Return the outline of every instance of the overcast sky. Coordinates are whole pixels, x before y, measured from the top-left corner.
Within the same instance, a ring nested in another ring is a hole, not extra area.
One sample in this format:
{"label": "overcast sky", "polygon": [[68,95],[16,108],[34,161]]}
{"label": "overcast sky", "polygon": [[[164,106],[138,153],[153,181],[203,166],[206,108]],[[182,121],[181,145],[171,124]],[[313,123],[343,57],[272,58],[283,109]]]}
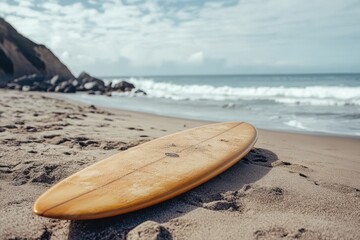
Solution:
{"label": "overcast sky", "polygon": [[98,76],[178,74],[237,74],[340,72],[360,72],[360,0],[227,0],[221,1],[189,0],[159,0],[153,1],[131,0],[104,0],[100,1],[90,0],[75,1],[70,0],[0,0],[0,14],[20,32],[34,41],[46,45],[76,74],[83,70]]}

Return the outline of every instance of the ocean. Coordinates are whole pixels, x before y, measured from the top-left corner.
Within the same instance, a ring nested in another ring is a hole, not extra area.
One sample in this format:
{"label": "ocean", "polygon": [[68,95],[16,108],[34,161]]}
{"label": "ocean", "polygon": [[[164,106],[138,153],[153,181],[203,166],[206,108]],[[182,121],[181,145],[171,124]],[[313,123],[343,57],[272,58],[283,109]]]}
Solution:
{"label": "ocean", "polygon": [[211,121],[245,121],[264,129],[337,135],[360,136],[360,74],[296,74],[292,75],[238,75],[162,76],[124,77],[103,77],[104,81],[116,83],[123,80],[133,83],[137,88],[146,91],[146,96],[138,95],[133,92],[127,93],[113,93],[112,97],[79,93],[65,96],[78,101],[99,106],[149,113],[160,115]]}

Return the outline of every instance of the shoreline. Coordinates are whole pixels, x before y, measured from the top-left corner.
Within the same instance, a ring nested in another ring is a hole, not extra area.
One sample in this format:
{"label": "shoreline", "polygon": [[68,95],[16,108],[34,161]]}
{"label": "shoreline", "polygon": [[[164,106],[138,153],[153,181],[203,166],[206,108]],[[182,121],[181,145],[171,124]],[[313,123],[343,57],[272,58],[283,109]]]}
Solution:
{"label": "shoreline", "polygon": [[[177,117],[162,115],[151,113],[137,111],[125,110],[117,108],[99,106],[98,108],[99,108],[110,111],[121,113],[125,113],[138,115],[142,115],[150,117],[161,118],[173,120],[180,120],[193,122],[206,123],[214,123],[214,121],[208,121],[202,120],[192,119]],[[48,96],[66,101],[70,103],[76,104],[84,106],[89,106],[89,104],[66,97],[67,93],[66,95],[62,93],[46,93],[38,92],[38,94],[43,94]]]}
{"label": "shoreline", "polygon": [[[360,135],[351,135],[331,133],[322,132],[308,131],[284,130],[276,129],[256,128],[261,131],[266,131],[278,133],[283,133],[296,134],[310,136],[315,136],[334,137],[345,138],[360,139]],[[116,111],[128,113],[144,115],[171,119],[175,120],[176,119],[180,119],[185,121],[189,121],[203,123],[214,123],[219,121],[203,120],[196,119],[177,117],[169,116],[152,113],[136,111],[127,110],[118,108],[106,107],[98,107],[104,109],[111,111]],[[39,92],[39,94],[44,94],[49,96],[52,97],[60,99],[77,104],[87,106],[85,105],[89,105],[77,100],[75,100],[65,96],[69,94],[57,93],[45,93]]]}
{"label": "shoreline", "polygon": [[147,238],[152,238],[158,233],[165,233],[173,239],[236,239],[240,237],[244,239],[294,238],[307,239],[359,239],[360,235],[357,224],[360,220],[360,157],[359,139],[348,137],[307,135],[259,129],[258,140],[254,148],[245,158],[225,172],[206,183],[178,197],[145,209],[111,218],[88,221],[66,221],[39,217],[32,214],[31,207],[37,197],[55,183],[83,168],[114,154],[150,140],[185,129],[202,125],[207,122],[159,116],[141,113],[95,107],[43,93],[6,91],[0,90],[1,129],[0,136],[0,213],[3,217],[0,221],[0,238],[89,239],[99,238],[106,239],[125,239],[130,236],[146,234]]}

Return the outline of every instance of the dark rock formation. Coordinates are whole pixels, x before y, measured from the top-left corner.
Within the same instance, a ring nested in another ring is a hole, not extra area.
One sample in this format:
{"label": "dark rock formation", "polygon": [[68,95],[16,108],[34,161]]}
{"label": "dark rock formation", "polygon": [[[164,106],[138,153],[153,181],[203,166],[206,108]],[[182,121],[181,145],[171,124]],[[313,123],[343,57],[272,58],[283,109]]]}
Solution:
{"label": "dark rock formation", "polygon": [[64,80],[75,78],[69,70],[50,50],[43,45],[36,44],[16,31],[13,27],[2,18],[0,18],[0,84],[1,86],[15,78],[35,74],[38,76],[42,76],[44,79],[53,77],[53,76],[57,75]]}
{"label": "dark rock formation", "polygon": [[36,82],[43,82],[44,80],[44,76],[42,75],[34,74],[30,74],[32,75],[27,75],[14,79],[13,82],[21,86],[22,86],[26,85],[31,86]]}
{"label": "dark rock formation", "polygon": [[138,95],[147,95],[147,93],[141,89],[137,89],[134,93]]}
{"label": "dark rock formation", "polygon": [[79,91],[96,91],[105,92],[106,90],[105,84],[103,80],[90,76],[88,73],[84,72],[83,72],[78,76],[77,81],[78,81],[76,89]]}
{"label": "dark rock formation", "polygon": [[134,85],[130,83],[125,81],[121,81],[121,82],[115,84],[112,89],[116,91],[130,91],[136,87]]}

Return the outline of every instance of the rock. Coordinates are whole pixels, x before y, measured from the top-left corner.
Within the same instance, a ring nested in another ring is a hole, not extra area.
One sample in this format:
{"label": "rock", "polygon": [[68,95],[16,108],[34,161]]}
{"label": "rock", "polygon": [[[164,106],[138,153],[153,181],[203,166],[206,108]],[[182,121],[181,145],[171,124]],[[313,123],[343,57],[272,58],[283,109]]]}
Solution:
{"label": "rock", "polygon": [[78,83],[76,85],[76,89],[79,91],[98,91],[105,92],[106,90],[105,84],[103,80],[93,77],[87,73],[86,72],[82,72],[78,77],[77,79]]}
{"label": "rock", "polygon": [[20,84],[10,82],[10,83],[7,84],[7,88],[10,89],[21,90],[22,88],[22,86],[18,85]]}
{"label": "rock", "polygon": [[112,90],[119,91],[130,91],[136,87],[131,83],[125,81],[121,81],[121,82],[115,84],[112,88]]}
{"label": "rock", "polygon": [[64,92],[64,91],[69,85],[69,83],[67,82],[61,82],[60,84],[56,86],[54,91],[57,92]]}
{"label": "rock", "polygon": [[77,87],[81,84],[80,83],[77,79],[73,79],[72,81],[71,79],[71,84],[75,87]]}
{"label": "rock", "polygon": [[146,95],[148,94],[144,91],[140,89],[138,89],[133,93],[141,95]]}
{"label": "rock", "polygon": [[98,83],[104,86],[105,86],[105,84],[103,80],[96,78],[92,76],[85,72],[82,72],[78,77],[77,79],[79,82],[84,84],[90,82],[100,82]]}
{"label": "rock", "polygon": [[98,83],[96,82],[88,82],[84,84],[84,89],[86,90],[90,90],[95,91],[99,89]]}
{"label": "rock", "polygon": [[50,86],[49,89],[48,87],[46,91],[49,92],[54,92],[56,88],[56,86]]}
{"label": "rock", "polygon": [[25,86],[22,86],[22,91],[30,91],[31,89],[31,87],[27,85],[23,85]]}
{"label": "rock", "polygon": [[31,86],[36,82],[42,82],[44,81],[44,77],[42,75],[34,74],[30,74],[32,75],[27,75],[14,79],[13,82],[18,84],[22,86],[29,85],[27,86]]}
{"label": "rock", "polygon": [[86,79],[91,79],[92,77],[87,73],[83,71],[84,72],[81,72],[77,79],[82,82],[86,82],[88,80]]}
{"label": "rock", "polygon": [[62,82],[57,86],[56,86],[54,90],[55,92],[68,93],[75,93],[76,91],[76,87],[73,85],[71,80],[63,82]]}
{"label": "rock", "polygon": [[172,239],[172,237],[169,231],[158,223],[153,221],[146,221],[136,227],[129,232],[127,236],[127,240],[168,240]]}
{"label": "rock", "polygon": [[64,93],[75,93],[76,91],[76,87],[70,83],[69,83],[64,90]]}
{"label": "rock", "polygon": [[48,87],[49,88],[53,86],[49,83],[45,82],[36,82],[32,85],[34,86],[31,86],[31,91],[47,91]]}
{"label": "rock", "polygon": [[52,77],[49,81],[50,84],[52,85],[56,85],[60,82],[59,79],[60,81],[59,75],[56,75]]}

